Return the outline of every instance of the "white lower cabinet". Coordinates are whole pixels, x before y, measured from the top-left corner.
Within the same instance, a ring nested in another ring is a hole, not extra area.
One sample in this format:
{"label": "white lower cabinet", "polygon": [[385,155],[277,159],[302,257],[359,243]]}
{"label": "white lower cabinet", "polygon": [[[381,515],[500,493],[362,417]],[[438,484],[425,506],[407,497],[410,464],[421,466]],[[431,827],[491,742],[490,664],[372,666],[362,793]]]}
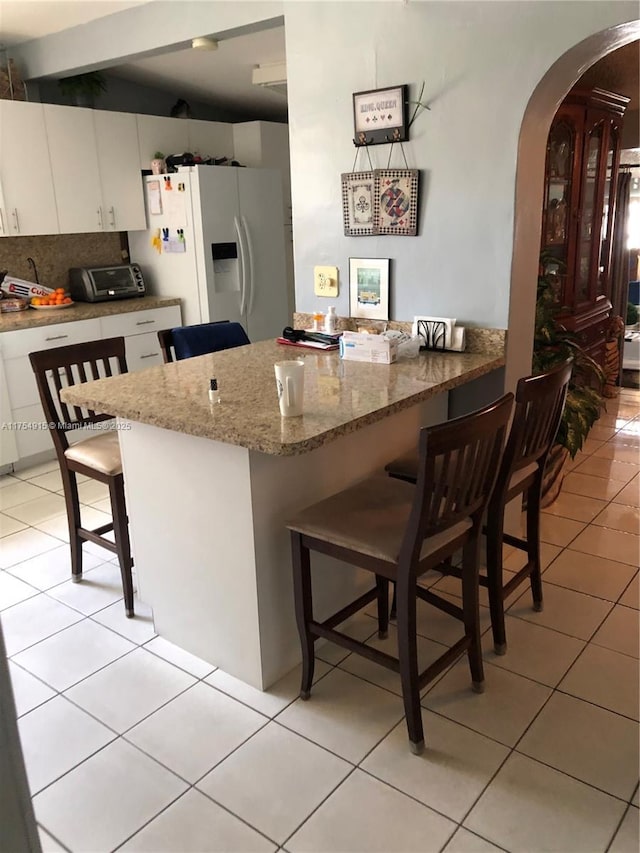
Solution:
{"label": "white lower cabinet", "polygon": [[0,434],[0,467],[52,449],[53,445],[40,402],[35,378],[29,359],[29,353],[71,344],[114,337],[124,336],[127,364],[130,372],[163,363],[156,330],[181,326],[180,306],[165,306],[95,319],[76,321],[2,333],[0,339],[0,394],[2,423],[16,425],[20,428],[3,428]]}
{"label": "white lower cabinet", "polygon": [[[156,332],[148,332],[148,333],[126,338],[126,356],[128,369],[131,372],[154,366],[161,365],[163,362],[162,354],[157,334]],[[175,328],[174,324],[169,328]]]}

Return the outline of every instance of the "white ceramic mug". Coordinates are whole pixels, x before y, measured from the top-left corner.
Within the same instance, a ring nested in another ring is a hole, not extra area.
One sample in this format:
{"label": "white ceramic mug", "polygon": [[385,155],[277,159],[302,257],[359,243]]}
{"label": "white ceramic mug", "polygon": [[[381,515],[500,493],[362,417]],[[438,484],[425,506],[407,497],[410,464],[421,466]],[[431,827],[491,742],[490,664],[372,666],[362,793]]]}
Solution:
{"label": "white ceramic mug", "polygon": [[280,412],[283,417],[299,416],[303,414],[304,376],[305,361],[301,360],[289,360],[280,362],[274,365]]}

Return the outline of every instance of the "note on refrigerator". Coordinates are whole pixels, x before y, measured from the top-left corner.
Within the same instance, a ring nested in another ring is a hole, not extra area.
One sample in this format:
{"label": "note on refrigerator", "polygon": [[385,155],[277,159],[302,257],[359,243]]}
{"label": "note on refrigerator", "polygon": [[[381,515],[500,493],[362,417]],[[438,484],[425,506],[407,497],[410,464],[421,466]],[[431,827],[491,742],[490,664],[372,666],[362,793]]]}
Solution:
{"label": "note on refrigerator", "polygon": [[160,180],[155,180],[147,182],[147,194],[148,208],[150,215],[161,215],[163,211],[160,184]]}

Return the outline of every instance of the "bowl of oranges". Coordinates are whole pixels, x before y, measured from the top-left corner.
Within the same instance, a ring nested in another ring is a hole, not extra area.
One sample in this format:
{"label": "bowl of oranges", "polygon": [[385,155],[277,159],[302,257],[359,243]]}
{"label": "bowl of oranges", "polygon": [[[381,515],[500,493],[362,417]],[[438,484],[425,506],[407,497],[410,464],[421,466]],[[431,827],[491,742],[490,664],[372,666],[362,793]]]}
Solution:
{"label": "bowl of oranges", "polygon": [[30,302],[30,307],[43,310],[49,310],[62,309],[71,307],[74,303],[67,291],[63,288],[58,288],[46,296],[41,296],[33,297]]}

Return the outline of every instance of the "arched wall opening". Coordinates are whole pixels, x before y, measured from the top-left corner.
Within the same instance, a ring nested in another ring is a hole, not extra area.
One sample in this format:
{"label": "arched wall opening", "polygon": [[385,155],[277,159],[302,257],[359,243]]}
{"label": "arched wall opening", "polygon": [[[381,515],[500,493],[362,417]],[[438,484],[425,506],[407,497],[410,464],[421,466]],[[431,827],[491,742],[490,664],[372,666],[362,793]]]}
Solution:
{"label": "arched wall opening", "polygon": [[578,43],[555,62],[542,79],[532,94],[524,114],[519,137],[515,192],[514,240],[512,258],[505,384],[507,390],[513,390],[519,378],[530,373],[532,353],[538,265],[540,246],[546,143],[552,120],[561,102],[571,88],[588,68],[600,59],[615,50],[640,38],[640,20],[605,30]]}

